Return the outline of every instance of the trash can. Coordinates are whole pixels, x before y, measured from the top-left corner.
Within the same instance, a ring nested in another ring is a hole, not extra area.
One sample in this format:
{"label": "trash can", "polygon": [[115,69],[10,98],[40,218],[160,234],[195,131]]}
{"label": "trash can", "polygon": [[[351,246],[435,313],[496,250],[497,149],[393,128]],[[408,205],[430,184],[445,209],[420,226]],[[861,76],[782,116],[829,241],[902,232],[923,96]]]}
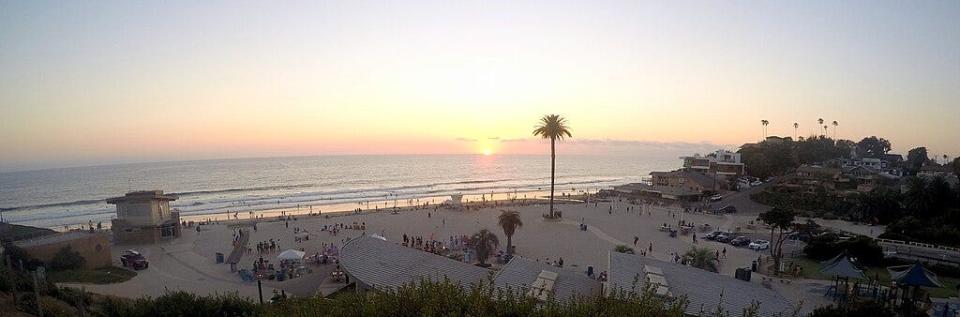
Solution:
{"label": "trash can", "polygon": [[758,261],[754,261],[752,262],[751,271],[753,272],[757,272],[758,267],[757,262]]}
{"label": "trash can", "polygon": [[216,253],[216,263],[218,264],[220,264],[224,263],[224,255],[225,254],[217,252],[219,253]]}

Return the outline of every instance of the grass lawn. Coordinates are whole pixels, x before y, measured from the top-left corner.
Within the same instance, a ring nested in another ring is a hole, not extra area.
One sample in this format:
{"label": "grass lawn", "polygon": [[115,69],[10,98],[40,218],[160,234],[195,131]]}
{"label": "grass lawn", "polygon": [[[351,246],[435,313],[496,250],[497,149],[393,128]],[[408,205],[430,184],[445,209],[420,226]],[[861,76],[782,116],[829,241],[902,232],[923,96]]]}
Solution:
{"label": "grass lawn", "polygon": [[[825,275],[819,272],[821,268],[819,261],[803,257],[789,260],[803,268],[803,272],[804,277],[809,279],[832,280],[834,277]],[[960,284],[960,278],[938,276],[938,280],[943,284],[943,288],[923,288],[930,293],[931,297],[953,297],[958,296],[957,289],[957,285]],[[884,285],[889,285],[890,280],[890,276],[885,267],[868,267],[864,273],[871,279],[877,277]]]}
{"label": "grass lawn", "polygon": [[106,267],[90,270],[72,270],[53,272],[47,273],[48,277],[52,282],[59,283],[65,282],[70,283],[108,284],[124,282],[136,276],[136,272],[122,268],[116,267]]}

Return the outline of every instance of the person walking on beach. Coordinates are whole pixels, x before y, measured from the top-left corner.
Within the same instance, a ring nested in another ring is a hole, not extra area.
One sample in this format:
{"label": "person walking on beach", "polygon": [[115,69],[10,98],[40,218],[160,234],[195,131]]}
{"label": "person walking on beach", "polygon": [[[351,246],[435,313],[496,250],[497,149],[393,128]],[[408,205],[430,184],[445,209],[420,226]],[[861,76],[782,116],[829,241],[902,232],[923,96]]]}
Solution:
{"label": "person walking on beach", "polygon": [[651,254],[652,253],[653,247],[652,241],[651,243],[649,243],[648,250]]}
{"label": "person walking on beach", "polygon": [[634,238],[633,245],[636,246],[639,239],[636,235]]}
{"label": "person walking on beach", "polygon": [[724,247],[722,251],[722,258],[726,258],[726,253],[727,251],[725,247]]}

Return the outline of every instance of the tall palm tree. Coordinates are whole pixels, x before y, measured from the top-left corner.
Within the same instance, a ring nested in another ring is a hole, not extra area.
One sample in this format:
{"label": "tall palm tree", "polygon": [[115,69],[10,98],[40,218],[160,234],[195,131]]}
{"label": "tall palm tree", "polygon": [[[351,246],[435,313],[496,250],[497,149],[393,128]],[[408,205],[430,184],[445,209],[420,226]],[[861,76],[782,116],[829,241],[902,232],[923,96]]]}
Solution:
{"label": "tall palm tree", "polygon": [[503,230],[507,238],[507,253],[512,255],[512,238],[517,228],[524,226],[519,213],[520,212],[509,210],[503,210],[498,218],[499,224]]}
{"label": "tall palm tree", "polygon": [[832,124],[834,127],[834,139],[838,138],[837,137],[837,133],[838,121],[833,121]]}
{"label": "tall palm tree", "polygon": [[926,178],[914,176],[906,179],[906,190],[904,193],[904,202],[907,208],[911,209],[914,212],[922,215],[927,213],[933,204],[933,199],[929,181]]}
{"label": "tall palm tree", "polygon": [[693,247],[684,254],[683,257],[688,264],[694,267],[713,272],[718,272],[717,266],[718,262],[714,252],[707,248],[701,248]]}
{"label": "tall palm tree", "polygon": [[769,121],[767,120],[761,120],[761,122],[763,129],[763,138],[766,139],[767,135],[767,126],[769,125]]}
{"label": "tall palm tree", "polygon": [[542,117],[540,121],[540,125],[536,127],[532,134],[535,136],[540,136],[544,139],[550,139],[551,143],[551,184],[550,189],[549,212],[550,218],[554,218],[554,199],[555,177],[555,144],[557,139],[563,140],[565,136],[572,137],[569,127],[566,124],[566,119],[556,114],[550,114]]}
{"label": "tall palm tree", "polygon": [[477,253],[477,258],[481,266],[486,266],[486,261],[490,256],[490,255],[499,245],[499,240],[495,234],[486,229],[483,229],[471,236],[470,243],[475,249]]}
{"label": "tall palm tree", "polygon": [[794,139],[797,139],[798,135],[798,134],[797,130],[798,132],[799,125],[796,121],[793,125],[793,126],[795,130],[795,134]]}
{"label": "tall palm tree", "polygon": [[[819,117],[817,121],[818,123],[818,124],[822,126],[824,122],[824,119],[820,118]],[[825,135],[825,132],[824,133]]]}

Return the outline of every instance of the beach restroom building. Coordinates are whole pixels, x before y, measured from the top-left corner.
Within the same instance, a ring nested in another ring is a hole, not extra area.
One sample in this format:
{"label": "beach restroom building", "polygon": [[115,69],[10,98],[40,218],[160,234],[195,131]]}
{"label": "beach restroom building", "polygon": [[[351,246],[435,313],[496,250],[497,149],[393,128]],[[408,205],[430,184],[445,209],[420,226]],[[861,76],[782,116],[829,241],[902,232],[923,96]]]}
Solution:
{"label": "beach restroom building", "polygon": [[116,205],[117,217],[112,220],[112,229],[115,242],[119,244],[134,244],[155,243],[163,240],[175,238],[181,236],[181,228],[179,216],[179,212],[170,210],[169,202],[178,199],[175,195],[164,194],[162,190],[154,190],[150,191],[137,191],[128,193],[121,197],[106,199],[107,203]]}

